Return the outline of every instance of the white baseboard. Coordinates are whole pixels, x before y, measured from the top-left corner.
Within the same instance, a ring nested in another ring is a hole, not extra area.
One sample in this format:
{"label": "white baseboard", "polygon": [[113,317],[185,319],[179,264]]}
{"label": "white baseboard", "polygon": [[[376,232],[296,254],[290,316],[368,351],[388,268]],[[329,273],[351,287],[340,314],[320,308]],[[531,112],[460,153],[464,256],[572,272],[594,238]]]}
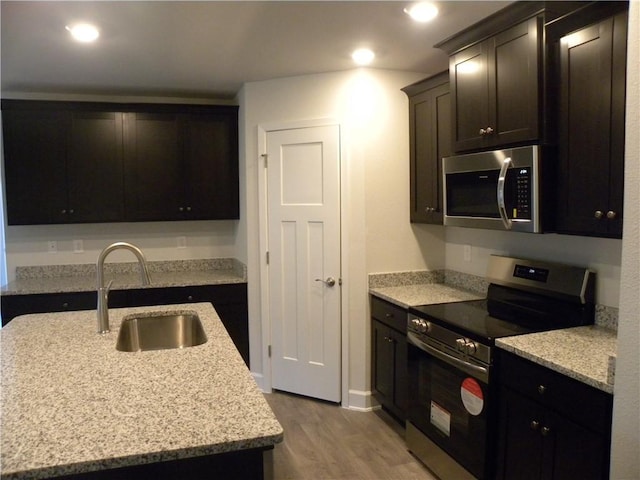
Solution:
{"label": "white baseboard", "polygon": [[263,375],[261,373],[251,372],[251,374],[253,377],[259,389],[264,393],[272,393],[272,389],[271,388],[267,388],[265,384],[265,379]]}
{"label": "white baseboard", "polygon": [[351,410],[367,412],[375,410],[381,408],[380,406],[373,396],[371,391],[367,391],[349,390],[349,397],[346,406],[343,401],[343,406]]}

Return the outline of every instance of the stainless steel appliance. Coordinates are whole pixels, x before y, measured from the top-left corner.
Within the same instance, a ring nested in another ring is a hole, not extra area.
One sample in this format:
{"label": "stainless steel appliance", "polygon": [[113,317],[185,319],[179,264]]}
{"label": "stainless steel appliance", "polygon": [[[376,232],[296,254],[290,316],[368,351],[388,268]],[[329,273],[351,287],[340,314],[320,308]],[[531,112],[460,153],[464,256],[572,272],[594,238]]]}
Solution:
{"label": "stainless steel appliance", "polygon": [[522,147],[447,157],[443,158],[444,204],[444,225],[506,230],[535,233],[541,233],[543,229],[542,218],[543,195],[541,182],[542,146],[526,146]]}
{"label": "stainless steel appliance", "polygon": [[443,480],[492,479],[497,435],[497,391],[495,379],[498,366],[494,360],[495,338],[589,324],[594,322],[594,303],[595,273],[585,268],[546,262],[491,255],[486,276],[490,283],[486,300],[458,302],[413,307],[408,310],[408,361],[409,401],[406,439],[409,450]]}

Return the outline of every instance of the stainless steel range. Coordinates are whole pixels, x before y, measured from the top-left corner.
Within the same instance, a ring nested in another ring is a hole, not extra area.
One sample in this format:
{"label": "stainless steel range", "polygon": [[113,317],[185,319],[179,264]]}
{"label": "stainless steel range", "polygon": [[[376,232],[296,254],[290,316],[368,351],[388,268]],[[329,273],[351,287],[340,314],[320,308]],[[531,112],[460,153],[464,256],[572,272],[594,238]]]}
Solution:
{"label": "stainless steel range", "polygon": [[443,480],[487,479],[492,478],[497,436],[497,407],[496,364],[493,353],[496,338],[594,323],[595,273],[589,269],[553,263],[491,255],[486,276],[490,283],[486,300],[482,300],[410,307],[408,319],[409,370],[409,402],[406,438],[409,450]]}

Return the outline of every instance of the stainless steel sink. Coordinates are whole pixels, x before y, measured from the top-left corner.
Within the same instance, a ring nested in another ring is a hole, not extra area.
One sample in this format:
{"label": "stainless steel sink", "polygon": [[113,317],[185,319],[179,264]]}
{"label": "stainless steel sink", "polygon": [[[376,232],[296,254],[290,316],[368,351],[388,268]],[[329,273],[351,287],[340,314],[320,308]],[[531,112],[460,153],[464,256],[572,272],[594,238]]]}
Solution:
{"label": "stainless steel sink", "polygon": [[116,345],[116,350],[129,352],[192,347],[205,343],[207,338],[199,318],[196,313],[176,313],[165,312],[161,313],[130,315],[124,318],[120,327]]}

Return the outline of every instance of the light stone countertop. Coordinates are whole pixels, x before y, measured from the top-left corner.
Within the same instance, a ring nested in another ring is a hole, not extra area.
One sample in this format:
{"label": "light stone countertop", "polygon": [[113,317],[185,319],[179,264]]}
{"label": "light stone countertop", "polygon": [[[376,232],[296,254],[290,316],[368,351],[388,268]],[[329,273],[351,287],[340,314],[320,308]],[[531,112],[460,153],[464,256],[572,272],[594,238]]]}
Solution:
{"label": "light stone countertop", "polygon": [[484,299],[486,295],[449,285],[437,283],[429,283],[427,284],[420,284],[374,288],[369,289],[370,294],[404,308],[422,305]]}
{"label": "light stone countertop", "polygon": [[[144,288],[156,288],[186,286],[246,283],[246,267],[235,259],[206,259],[200,260],[166,261],[148,262],[151,282],[150,286],[141,286],[138,263],[105,263],[105,285],[113,279],[111,290],[122,290]],[[0,295],[41,294],[97,291],[97,275],[94,263],[85,265],[56,265],[36,267],[18,267],[17,279],[0,288]]]}
{"label": "light stone countertop", "polygon": [[[206,303],[110,309],[111,333],[101,336],[96,333],[96,314],[94,310],[73,312],[38,314],[17,317],[0,331],[2,389],[0,399],[2,433],[0,473],[3,479],[41,478],[256,448],[268,448],[283,439],[283,430],[264,398],[212,306]],[[129,353],[116,351],[115,345],[121,319],[132,312],[194,311],[199,315],[208,338],[205,344],[189,348]]]}
{"label": "light stone countertop", "polygon": [[614,371],[609,365],[611,356],[615,363],[616,348],[616,331],[598,326],[585,326],[496,339],[496,346],[555,371],[609,393],[613,393]]}

